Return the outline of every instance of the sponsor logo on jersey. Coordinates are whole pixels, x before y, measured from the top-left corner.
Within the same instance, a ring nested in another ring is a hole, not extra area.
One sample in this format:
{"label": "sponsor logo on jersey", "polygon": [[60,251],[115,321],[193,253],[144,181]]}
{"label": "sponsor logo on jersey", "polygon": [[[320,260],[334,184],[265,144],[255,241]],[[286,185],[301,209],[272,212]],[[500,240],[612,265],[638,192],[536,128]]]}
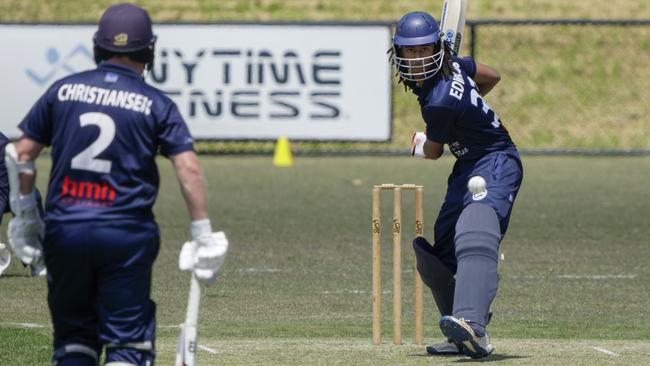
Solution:
{"label": "sponsor logo on jersey", "polygon": [[469,149],[459,142],[457,141],[449,143],[449,146],[450,150],[455,157],[460,157],[468,153]]}
{"label": "sponsor logo on jersey", "polygon": [[475,201],[479,201],[483,199],[487,196],[488,192],[489,191],[485,190],[484,191],[477,193],[476,193],[472,195],[472,199]]}
{"label": "sponsor logo on jersey", "polygon": [[105,181],[86,181],[76,180],[66,175],[63,180],[61,191],[61,198],[63,202],[72,205],[83,205],[100,207],[113,205],[116,197],[116,190],[111,184]]}

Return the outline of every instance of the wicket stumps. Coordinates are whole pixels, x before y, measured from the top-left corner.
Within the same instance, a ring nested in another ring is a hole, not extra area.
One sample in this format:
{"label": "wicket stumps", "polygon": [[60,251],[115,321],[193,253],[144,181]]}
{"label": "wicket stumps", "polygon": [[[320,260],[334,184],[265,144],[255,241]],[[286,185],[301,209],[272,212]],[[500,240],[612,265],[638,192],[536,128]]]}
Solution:
{"label": "wicket stumps", "polygon": [[[401,307],[402,303],[401,288],[402,242],[401,238],[402,224],[402,190],[413,190],[415,194],[415,236],[423,236],[423,186],[412,184],[397,185],[393,184],[381,184],[373,187],[372,237],[373,259],[373,293],[372,297],[373,309],[373,344],[378,345],[381,341],[381,194],[382,190],[393,190],[393,220],[392,224],[393,242],[393,331],[394,345],[402,344]],[[423,283],[418,272],[415,267],[415,343],[419,345],[423,343]]]}

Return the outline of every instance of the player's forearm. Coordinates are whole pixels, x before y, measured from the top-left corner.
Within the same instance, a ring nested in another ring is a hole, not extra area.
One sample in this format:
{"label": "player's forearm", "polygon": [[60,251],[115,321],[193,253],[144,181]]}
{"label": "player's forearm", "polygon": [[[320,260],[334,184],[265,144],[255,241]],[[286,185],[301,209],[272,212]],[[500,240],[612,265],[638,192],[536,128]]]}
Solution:
{"label": "player's forearm", "polygon": [[423,147],[425,158],[435,160],[439,158],[443,153],[444,149],[443,150],[443,145],[436,143],[430,140],[426,140]]}
{"label": "player's forearm", "polygon": [[190,151],[178,154],[172,157],[172,160],[180,186],[184,198],[192,221],[205,219],[208,218],[207,199],[204,176],[196,154]]}
{"label": "player's forearm", "polygon": [[[43,147],[44,146],[27,137],[23,136],[16,145],[16,151],[19,161],[23,162],[34,161],[38,156]],[[19,175],[20,189],[20,193],[24,195],[31,193],[34,189],[36,177],[36,170],[32,172],[24,172]]]}
{"label": "player's forearm", "polygon": [[481,95],[485,96],[488,93],[496,86],[501,79],[500,74],[493,68],[487,65],[476,62],[476,74],[474,80],[478,86]]}
{"label": "player's forearm", "polygon": [[20,194],[25,195],[32,193],[34,191],[36,174],[35,175],[35,172],[31,174],[29,173],[23,173],[19,175],[20,189]]}

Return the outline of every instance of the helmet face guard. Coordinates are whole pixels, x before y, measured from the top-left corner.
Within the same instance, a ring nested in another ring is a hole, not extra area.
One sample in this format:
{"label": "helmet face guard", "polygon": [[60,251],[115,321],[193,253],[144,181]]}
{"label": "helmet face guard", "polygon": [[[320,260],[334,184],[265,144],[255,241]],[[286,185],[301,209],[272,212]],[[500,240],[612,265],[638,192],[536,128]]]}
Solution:
{"label": "helmet face guard", "polygon": [[419,58],[408,58],[400,57],[399,48],[395,47],[391,58],[391,62],[395,67],[397,72],[402,79],[415,82],[427,80],[437,74],[442,66],[442,61],[444,57],[444,48],[440,46],[440,50],[432,55]]}
{"label": "helmet face guard", "polygon": [[[434,18],[429,13],[418,11],[405,14],[398,22],[393,39],[393,47],[390,61],[396,68],[397,72],[401,79],[418,82],[428,79],[436,75],[441,68],[444,56],[444,48],[442,43],[440,30]],[[428,44],[433,44],[438,51],[429,56],[414,58],[407,58],[402,56],[401,48],[407,46],[419,46]]]}

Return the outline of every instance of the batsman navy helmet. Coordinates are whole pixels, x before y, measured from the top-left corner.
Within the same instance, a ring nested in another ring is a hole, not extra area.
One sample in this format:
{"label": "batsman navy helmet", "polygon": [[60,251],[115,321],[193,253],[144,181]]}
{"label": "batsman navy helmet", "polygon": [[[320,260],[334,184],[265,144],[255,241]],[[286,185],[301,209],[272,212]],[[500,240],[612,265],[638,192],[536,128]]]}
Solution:
{"label": "batsman navy helmet", "polygon": [[149,15],[147,11],[133,4],[126,3],[111,5],[103,14],[99,22],[97,30],[93,38],[95,46],[114,53],[130,53],[149,48],[153,49],[156,39],[152,30],[152,23]]}
{"label": "batsman navy helmet", "polygon": [[[430,14],[420,11],[414,11],[406,14],[398,21],[393,39],[393,51],[391,60],[401,78],[412,81],[421,81],[432,77],[441,69],[444,52],[444,47],[442,47],[441,36],[440,30],[436,21]],[[419,46],[428,44],[437,45],[439,50],[431,55],[419,58],[404,58],[400,51],[400,47],[411,46]]]}

